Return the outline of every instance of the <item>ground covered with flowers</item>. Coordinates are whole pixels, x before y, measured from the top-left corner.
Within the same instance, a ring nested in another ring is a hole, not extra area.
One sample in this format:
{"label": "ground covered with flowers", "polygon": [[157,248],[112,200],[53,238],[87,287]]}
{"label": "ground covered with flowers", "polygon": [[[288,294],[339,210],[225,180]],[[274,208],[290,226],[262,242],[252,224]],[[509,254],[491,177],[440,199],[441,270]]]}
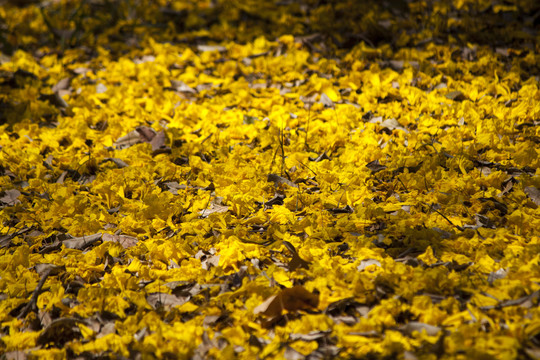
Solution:
{"label": "ground covered with flowers", "polygon": [[351,358],[374,359],[540,359],[540,177],[539,8],[535,1],[428,1],[406,0],[370,1],[198,1],[28,0],[1,2],[0,15],[0,351],[6,359],[42,358],[293,359]]}

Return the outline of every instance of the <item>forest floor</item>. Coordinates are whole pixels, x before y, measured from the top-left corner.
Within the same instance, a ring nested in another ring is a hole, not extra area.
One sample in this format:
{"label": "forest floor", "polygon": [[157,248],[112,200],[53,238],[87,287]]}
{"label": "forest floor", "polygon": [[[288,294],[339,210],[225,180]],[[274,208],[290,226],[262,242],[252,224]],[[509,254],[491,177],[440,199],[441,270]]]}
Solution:
{"label": "forest floor", "polygon": [[376,1],[85,0],[23,1],[0,2],[0,354],[2,359],[52,358],[105,359],[221,359],[540,359],[540,180],[539,176],[540,72],[540,8],[534,0]]}

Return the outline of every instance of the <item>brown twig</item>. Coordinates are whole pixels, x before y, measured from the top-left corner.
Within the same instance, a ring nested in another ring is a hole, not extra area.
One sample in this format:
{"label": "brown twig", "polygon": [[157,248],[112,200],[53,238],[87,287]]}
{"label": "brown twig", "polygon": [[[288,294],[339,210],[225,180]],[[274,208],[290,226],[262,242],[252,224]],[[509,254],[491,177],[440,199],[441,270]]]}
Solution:
{"label": "brown twig", "polygon": [[443,214],[437,210],[432,207],[430,208],[433,210],[441,216],[451,225],[457,228],[458,230],[463,231],[464,231],[464,228],[458,225],[456,225]]}
{"label": "brown twig", "polygon": [[23,309],[22,308],[18,316],[19,319],[25,318],[28,313],[32,311],[37,313],[37,299],[48,277],[51,273],[53,269],[47,269],[43,274],[39,282],[33,292],[30,300]]}

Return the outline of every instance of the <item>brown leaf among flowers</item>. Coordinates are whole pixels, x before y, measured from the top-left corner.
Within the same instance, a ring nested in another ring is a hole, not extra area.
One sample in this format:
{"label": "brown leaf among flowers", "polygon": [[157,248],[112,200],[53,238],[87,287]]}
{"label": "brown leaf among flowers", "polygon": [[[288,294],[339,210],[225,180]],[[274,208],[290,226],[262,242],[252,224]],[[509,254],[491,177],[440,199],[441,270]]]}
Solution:
{"label": "brown leaf among flowers", "polygon": [[287,241],[283,241],[283,242],[287,249],[291,252],[293,258],[289,261],[288,266],[288,270],[290,271],[294,271],[297,269],[301,268],[308,269],[309,267],[309,262],[306,261],[301,258],[295,248],[291,243]]}
{"label": "brown leaf among flowers", "polygon": [[14,189],[4,191],[0,192],[0,204],[3,206],[13,206],[21,202],[18,200],[18,198],[21,194],[20,190]]}
{"label": "brown leaf among flowers", "polygon": [[137,238],[132,236],[123,235],[119,235],[109,234],[106,233],[102,235],[102,240],[105,242],[114,242],[118,243],[125,249],[136,246],[138,242]]}
{"label": "brown leaf among flowers", "polygon": [[524,191],[533,202],[538,206],[540,206],[540,190],[537,188],[533,186],[529,186],[524,188]]}
{"label": "brown leaf among flowers", "polygon": [[66,248],[82,250],[92,245],[98,241],[102,238],[102,233],[98,233],[96,234],[68,239],[63,241],[62,243]]}
{"label": "brown leaf among flowers", "polygon": [[177,296],[172,294],[164,293],[152,293],[145,296],[148,303],[152,308],[157,309],[163,307],[169,309],[173,307],[182,305],[188,302],[191,298],[191,296]]}
{"label": "brown leaf among flowers", "polygon": [[119,149],[123,149],[139,143],[152,143],[152,149],[155,150],[159,148],[164,145],[165,138],[164,134],[158,135],[164,131],[157,132],[153,129],[149,127],[145,126],[139,126],[134,130],[119,138],[115,141],[114,146]]}
{"label": "brown leaf among flowers", "polygon": [[281,184],[284,184],[291,187],[298,187],[298,185],[291,181],[283,177],[276,174],[268,174],[267,179],[268,182],[274,182],[274,184],[276,187]]}
{"label": "brown leaf among flowers", "polygon": [[64,317],[53,320],[42,332],[37,339],[37,344],[42,345],[53,345],[60,348],[66,343],[82,336],[78,324],[84,324],[85,320],[67,317]]}
{"label": "brown leaf among flowers", "polygon": [[319,296],[307,290],[303,286],[297,285],[291,288],[286,288],[280,291],[279,293],[268,298],[265,301],[255,308],[253,312],[256,314],[260,313],[269,317],[275,317],[281,315],[283,311],[295,312],[301,310],[312,310],[317,308],[319,303]]}

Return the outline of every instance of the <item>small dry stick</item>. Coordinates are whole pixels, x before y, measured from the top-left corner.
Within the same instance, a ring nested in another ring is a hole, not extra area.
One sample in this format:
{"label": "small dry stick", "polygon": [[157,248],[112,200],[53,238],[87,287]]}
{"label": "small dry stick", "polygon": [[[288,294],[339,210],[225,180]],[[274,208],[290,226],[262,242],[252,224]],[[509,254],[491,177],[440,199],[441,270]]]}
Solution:
{"label": "small dry stick", "polygon": [[44,272],[38,284],[34,290],[32,296],[30,300],[26,305],[20,312],[18,316],[19,319],[25,318],[28,313],[32,311],[35,312],[37,311],[37,299],[44,285],[46,280],[51,273],[52,269],[49,269]]}

